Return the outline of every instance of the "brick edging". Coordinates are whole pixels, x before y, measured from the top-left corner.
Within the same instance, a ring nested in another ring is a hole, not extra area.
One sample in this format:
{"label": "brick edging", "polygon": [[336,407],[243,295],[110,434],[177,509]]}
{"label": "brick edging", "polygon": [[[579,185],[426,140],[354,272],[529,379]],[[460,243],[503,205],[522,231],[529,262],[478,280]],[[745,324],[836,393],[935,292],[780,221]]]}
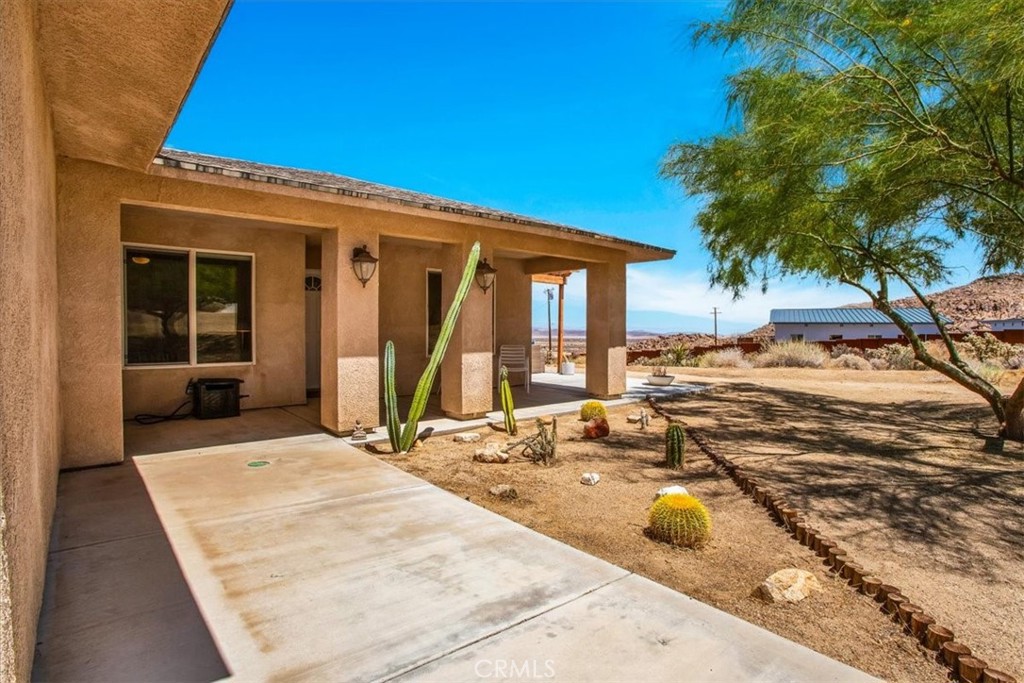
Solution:
{"label": "brick edging", "polygon": [[955,635],[951,629],[941,626],[916,603],[907,598],[898,588],[871,574],[833,540],[822,535],[797,507],[792,506],[779,492],[773,490],[743,468],[717,452],[699,432],[663,409],[652,396],[646,400],[653,410],[668,421],[683,424],[687,436],[717,468],[725,472],[742,491],[767,510],[776,522],[790,532],[791,537],[817,554],[836,575],[846,580],[849,586],[878,603],[882,611],[902,625],[905,633],[913,637],[925,648],[935,653],[936,659],[950,670],[951,679],[967,683],[1018,683],[1012,675],[993,668],[974,654],[971,648],[955,640]]}

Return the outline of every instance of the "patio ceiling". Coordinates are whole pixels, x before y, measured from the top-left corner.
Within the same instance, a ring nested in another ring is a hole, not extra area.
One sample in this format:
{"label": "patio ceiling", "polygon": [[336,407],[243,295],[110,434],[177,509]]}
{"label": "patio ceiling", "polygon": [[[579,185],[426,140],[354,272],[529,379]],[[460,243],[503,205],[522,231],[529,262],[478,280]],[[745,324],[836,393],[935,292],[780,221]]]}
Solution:
{"label": "patio ceiling", "polygon": [[59,155],[96,161],[136,170],[145,170],[161,146],[226,15],[232,0],[203,0],[199,2],[155,2],[151,0],[39,0],[37,7],[37,26],[39,48],[49,104],[52,111],[56,150]]}

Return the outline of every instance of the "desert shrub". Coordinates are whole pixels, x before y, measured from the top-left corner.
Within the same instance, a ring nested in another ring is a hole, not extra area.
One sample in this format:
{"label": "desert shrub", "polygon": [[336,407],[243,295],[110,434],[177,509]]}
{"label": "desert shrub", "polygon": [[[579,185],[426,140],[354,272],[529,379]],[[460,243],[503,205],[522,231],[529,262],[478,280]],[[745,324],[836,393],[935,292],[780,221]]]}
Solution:
{"label": "desert shrub", "polygon": [[879,358],[872,358],[868,361],[871,369],[880,371],[883,370],[889,370],[890,368],[888,363],[885,359]]}
{"label": "desert shrub", "polygon": [[1020,369],[1024,369],[1024,346],[1018,345],[1014,347],[1015,349],[1015,353],[1004,361],[1004,366],[1008,369],[1015,370]]}
{"label": "desert shrub", "polygon": [[718,351],[707,352],[699,357],[697,365],[700,367],[719,368],[748,368],[752,367],[750,361],[746,359],[741,349],[735,348],[731,348]]}
{"label": "desert shrub", "polygon": [[607,418],[607,413],[604,405],[600,401],[592,400],[586,402],[581,406],[580,413],[580,419],[584,421],[588,421],[595,418]]}
{"label": "desert shrub", "polygon": [[691,548],[699,548],[707,543],[711,535],[711,518],[707,510],[698,499],[688,494],[674,493],[659,497],[649,511],[649,534],[657,540]]}
{"label": "desert shrub", "polygon": [[676,367],[682,367],[686,366],[692,362],[692,358],[690,348],[684,344],[678,344],[671,347],[664,352],[661,356],[667,361],[664,365]]}
{"label": "desert shrub", "polygon": [[859,370],[873,370],[872,364],[864,357],[852,354],[844,354],[832,359],[829,364],[829,367],[842,369]]}
{"label": "desert shrub", "polygon": [[830,357],[821,345],[802,342],[774,342],[765,346],[760,353],[755,356],[754,363],[756,367],[793,367],[822,368]]}
{"label": "desert shrub", "polygon": [[832,347],[830,354],[832,359],[838,359],[843,356],[851,355],[860,358],[864,358],[864,352],[860,349],[848,346],[848,345],[840,343]]}
{"label": "desert shrub", "polygon": [[901,344],[893,343],[884,346],[878,349],[872,349],[866,352],[866,356],[869,360],[878,359],[884,360],[887,365],[887,369],[896,370],[908,370],[915,369],[915,359],[913,351],[910,347]]}
{"label": "desert shrub", "polygon": [[974,371],[986,381],[996,386],[1006,374],[1006,370],[1002,363],[987,361],[982,361],[972,360],[967,362]]}
{"label": "desert shrub", "polygon": [[982,362],[993,362],[1001,365],[1015,353],[1013,345],[1003,342],[989,333],[981,334],[969,334],[963,338],[962,343],[970,355]]}

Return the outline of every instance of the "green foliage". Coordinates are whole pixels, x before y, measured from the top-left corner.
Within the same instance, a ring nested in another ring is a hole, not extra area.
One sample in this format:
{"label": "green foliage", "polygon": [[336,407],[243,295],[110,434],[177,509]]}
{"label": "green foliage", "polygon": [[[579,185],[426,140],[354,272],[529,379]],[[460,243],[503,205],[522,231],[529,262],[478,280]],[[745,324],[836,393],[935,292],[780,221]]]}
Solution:
{"label": "green foliage", "polygon": [[416,387],[405,425],[398,434],[397,398],[395,392],[395,373],[394,344],[389,340],[385,345],[385,398],[388,436],[395,453],[409,453],[415,442],[419,421],[422,417],[438,370],[441,364],[463,304],[468,294],[475,275],[476,265],[479,259],[480,245],[476,241],[471,250],[458,288],[444,320],[432,353]]}
{"label": "green foliage", "polygon": [[[926,307],[932,304],[923,291],[951,276],[949,261],[959,250],[975,247],[987,272],[1024,267],[1024,37],[1024,0],[961,0],[942,2],[919,0],[789,0],[782,2],[731,0],[724,19],[698,27],[694,39],[738,50],[747,65],[728,79],[729,101],[736,120],[726,133],[700,141],[679,143],[669,150],[661,171],[704,202],[696,222],[712,260],[711,281],[740,297],[751,285],[764,289],[778,276],[805,277],[857,287],[882,311],[893,317],[889,285],[907,287]],[[1010,438],[1024,439],[1024,379],[1008,397],[963,361],[947,335],[948,361],[930,354],[909,324],[894,318],[919,361],[985,398]]]}
{"label": "green foliage", "polygon": [[504,421],[506,432],[510,435],[517,435],[517,425],[514,413],[514,406],[511,388],[508,377],[508,371],[507,367],[503,365],[500,369],[499,378],[499,390]]}
{"label": "green foliage", "polygon": [[682,469],[685,465],[685,433],[683,427],[675,423],[671,423],[668,427],[665,434],[666,442],[666,464],[670,467],[676,469]]}
{"label": "green foliage", "polygon": [[653,504],[649,512],[649,534],[657,540],[690,548],[701,548],[711,539],[711,520],[709,512],[697,498],[688,494],[676,493],[662,496]]}
{"label": "green foliage", "polygon": [[595,418],[607,418],[607,412],[604,405],[600,401],[592,400],[586,402],[581,406],[580,413],[580,419],[584,421],[588,421]]}

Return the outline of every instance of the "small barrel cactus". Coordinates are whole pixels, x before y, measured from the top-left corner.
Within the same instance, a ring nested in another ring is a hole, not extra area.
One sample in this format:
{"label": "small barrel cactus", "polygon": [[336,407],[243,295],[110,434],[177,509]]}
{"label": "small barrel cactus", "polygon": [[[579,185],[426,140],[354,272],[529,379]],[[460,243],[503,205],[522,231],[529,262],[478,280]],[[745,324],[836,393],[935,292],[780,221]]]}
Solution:
{"label": "small barrel cactus", "polygon": [[584,421],[589,421],[595,418],[607,418],[607,412],[604,405],[600,402],[595,400],[585,402],[581,407],[580,412],[580,419]]}
{"label": "small barrel cactus", "polygon": [[679,493],[671,493],[658,498],[649,510],[649,533],[654,539],[689,548],[700,548],[710,540],[711,532],[711,520],[709,512],[698,499],[691,495]]}
{"label": "small barrel cactus", "polygon": [[678,424],[673,423],[668,426],[665,436],[666,442],[665,446],[666,460],[666,464],[670,467],[676,469],[682,469],[685,465],[685,433],[682,426]]}

